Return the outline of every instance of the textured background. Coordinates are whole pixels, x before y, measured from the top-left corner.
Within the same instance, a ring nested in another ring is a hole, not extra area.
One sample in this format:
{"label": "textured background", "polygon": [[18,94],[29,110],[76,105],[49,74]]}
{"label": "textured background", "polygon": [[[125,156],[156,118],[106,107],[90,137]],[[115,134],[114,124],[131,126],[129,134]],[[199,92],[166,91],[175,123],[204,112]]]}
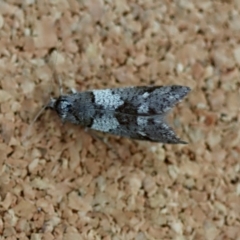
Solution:
{"label": "textured background", "polygon": [[[169,239],[183,240],[188,239],[220,240],[225,239],[240,239],[240,131],[239,127],[240,117],[239,107],[240,103],[240,1],[180,0],[173,1],[163,0],[118,0],[114,1],[88,0],[24,0],[0,1],[0,121],[1,127],[0,150],[0,231],[1,239],[87,239],[122,240]],[[180,84],[189,86],[193,89],[187,98],[175,108],[170,117],[178,135],[190,144],[176,146],[139,142],[117,137],[106,136],[113,149],[107,147],[102,141],[97,141],[81,128],[67,124],[63,125],[53,112],[47,111],[36,121],[25,138],[35,115],[51,96],[59,96],[59,87],[56,76],[61,77],[65,91],[72,87],[80,90],[153,84],[160,85]],[[120,158],[114,154],[114,150],[118,151]]]}

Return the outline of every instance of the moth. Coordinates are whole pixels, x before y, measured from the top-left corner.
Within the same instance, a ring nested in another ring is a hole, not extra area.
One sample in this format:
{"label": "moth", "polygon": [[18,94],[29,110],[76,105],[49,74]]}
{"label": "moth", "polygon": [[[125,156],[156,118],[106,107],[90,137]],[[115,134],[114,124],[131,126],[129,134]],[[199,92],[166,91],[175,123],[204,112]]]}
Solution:
{"label": "moth", "polygon": [[70,94],[61,95],[57,98],[52,98],[47,105],[46,108],[54,110],[59,116],[63,122],[70,122],[74,124],[78,124],[84,127],[103,132],[139,140],[145,140],[153,142],[176,144],[186,144],[186,142],[177,137],[174,131],[167,123],[165,119],[167,113],[172,109],[174,105],[186,96],[190,90],[190,88],[186,86],[171,85],[173,86],[144,86],[106,89],[81,92],[74,92]]}

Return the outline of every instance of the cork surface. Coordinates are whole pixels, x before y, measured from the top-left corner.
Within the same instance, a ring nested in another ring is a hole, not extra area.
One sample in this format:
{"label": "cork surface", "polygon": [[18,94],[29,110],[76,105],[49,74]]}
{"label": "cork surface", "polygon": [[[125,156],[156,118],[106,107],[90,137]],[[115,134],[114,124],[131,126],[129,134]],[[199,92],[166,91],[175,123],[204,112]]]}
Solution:
{"label": "cork surface", "polygon": [[[240,71],[240,1],[196,1],[182,0],[178,1],[156,0],[135,1],[67,0],[24,0],[0,1],[0,190],[0,239],[23,239],[40,240],[63,239],[146,240],[165,239],[184,240],[188,239],[211,240],[240,239]],[[32,124],[35,116],[51,97],[60,95],[58,79],[62,80],[64,93],[73,87],[79,91],[106,88],[145,85],[166,85],[177,84],[191,87],[192,91],[170,114],[172,125],[181,138],[188,141],[188,145],[164,145],[104,135],[110,145],[104,144],[80,127],[62,123],[54,112],[46,111]]]}

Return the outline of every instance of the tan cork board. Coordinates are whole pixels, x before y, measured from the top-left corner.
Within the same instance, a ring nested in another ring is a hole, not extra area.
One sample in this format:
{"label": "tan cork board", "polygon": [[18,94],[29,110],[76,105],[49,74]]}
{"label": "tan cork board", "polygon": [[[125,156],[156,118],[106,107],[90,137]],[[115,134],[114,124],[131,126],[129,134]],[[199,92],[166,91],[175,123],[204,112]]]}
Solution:
{"label": "tan cork board", "polygon": [[[240,1],[189,1],[147,0],[143,1],[59,0],[9,0],[0,2],[0,182],[0,239],[24,239],[39,240],[64,239],[145,240],[164,239],[185,240],[189,239],[210,240],[240,239],[240,71]],[[73,87],[79,91],[106,88],[145,85],[166,85],[177,84],[191,87],[193,91],[170,113],[171,124],[181,138],[190,143],[186,145],[168,145],[137,141],[129,139],[104,135],[111,147],[94,138],[81,127],[62,123],[54,112],[45,111],[30,128],[34,117],[51,97],[59,95],[58,77],[62,79],[64,93]]]}

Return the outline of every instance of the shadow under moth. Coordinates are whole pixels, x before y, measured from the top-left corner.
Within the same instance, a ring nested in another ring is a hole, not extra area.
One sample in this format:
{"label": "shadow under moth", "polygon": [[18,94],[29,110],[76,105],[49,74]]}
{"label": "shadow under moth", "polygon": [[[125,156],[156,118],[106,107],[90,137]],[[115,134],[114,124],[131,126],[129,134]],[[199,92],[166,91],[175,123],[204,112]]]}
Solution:
{"label": "shadow under moth", "polygon": [[80,125],[87,128],[112,134],[127,137],[133,139],[150,141],[154,142],[176,144],[186,144],[186,142],[177,137],[172,128],[166,123],[165,116],[174,105],[187,95],[191,88],[184,86],[173,85],[171,86],[147,86],[131,87],[96,90],[81,92],[74,92],[70,94],[62,95],[57,98],[52,98],[46,107],[56,111],[63,122],[69,122]]}

